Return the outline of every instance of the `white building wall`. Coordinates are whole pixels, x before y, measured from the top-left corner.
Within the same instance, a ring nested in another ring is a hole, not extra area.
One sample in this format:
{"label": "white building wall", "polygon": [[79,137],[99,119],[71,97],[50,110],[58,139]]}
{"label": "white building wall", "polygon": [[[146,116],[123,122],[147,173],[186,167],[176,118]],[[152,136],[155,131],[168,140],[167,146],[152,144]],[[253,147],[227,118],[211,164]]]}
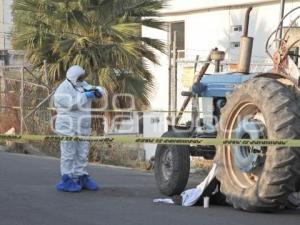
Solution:
{"label": "white building wall", "polygon": [[12,19],[11,8],[12,0],[0,0],[0,49],[11,49],[11,34],[10,36],[12,25]]}
{"label": "white building wall", "polygon": [[[225,8],[229,9],[233,7],[243,7],[253,5],[277,4],[281,1],[279,0],[197,0],[170,0],[166,7],[161,11],[165,14],[175,14],[173,13],[181,14],[185,12],[189,11],[189,13],[193,13],[200,10],[204,10],[206,9],[213,10],[216,8]],[[296,0],[286,0],[287,3],[291,3],[292,4],[298,1]]]}
{"label": "white building wall", "polygon": [[0,0],[0,49],[2,57],[0,61],[0,65],[4,65],[5,64],[3,58],[4,54],[7,58],[8,56],[8,61],[9,65],[15,65],[15,66],[19,65],[19,66],[23,65],[24,59],[24,52],[22,51],[18,51],[12,50],[11,42],[13,25],[12,11],[11,6],[13,2],[13,0]]}

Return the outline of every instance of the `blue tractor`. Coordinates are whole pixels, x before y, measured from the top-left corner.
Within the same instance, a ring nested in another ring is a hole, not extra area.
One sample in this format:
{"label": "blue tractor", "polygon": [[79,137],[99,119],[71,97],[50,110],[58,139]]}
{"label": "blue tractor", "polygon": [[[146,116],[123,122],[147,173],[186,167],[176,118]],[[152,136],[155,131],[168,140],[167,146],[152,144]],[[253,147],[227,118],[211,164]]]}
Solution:
{"label": "blue tractor", "polygon": [[[282,18],[278,27],[268,40],[266,47],[267,53],[271,56],[274,63],[274,69],[267,73],[249,73],[253,38],[248,37],[249,16],[252,8],[248,8],[246,15],[244,32],[241,42],[241,50],[237,73],[228,73],[204,74],[209,64],[203,66],[191,90],[183,93],[187,98],[182,109],[183,111],[191,99],[192,101],[192,118],[190,123],[184,127],[172,126],[162,137],[179,137],[237,139],[300,139],[300,108],[299,71],[292,58],[300,57],[289,52],[296,42],[288,45],[287,34],[291,28],[282,28],[282,23],[287,16],[299,8],[294,9]],[[161,193],[170,196],[180,194],[184,189],[188,181],[190,168],[190,156],[199,156],[209,159],[213,159],[218,166],[217,179],[220,183],[220,192],[226,196],[227,202],[237,208],[250,211],[272,211],[289,204],[289,195],[300,190],[300,147],[271,147],[207,146],[158,145],[155,156],[155,176],[157,185]],[[207,120],[199,116],[199,98],[202,98],[202,108],[211,108],[211,119]],[[213,60],[220,61],[224,55],[221,51],[213,50],[210,55],[208,61]],[[275,36],[276,50],[274,54],[269,53],[270,39]],[[176,125],[180,119],[181,113],[176,117]]]}

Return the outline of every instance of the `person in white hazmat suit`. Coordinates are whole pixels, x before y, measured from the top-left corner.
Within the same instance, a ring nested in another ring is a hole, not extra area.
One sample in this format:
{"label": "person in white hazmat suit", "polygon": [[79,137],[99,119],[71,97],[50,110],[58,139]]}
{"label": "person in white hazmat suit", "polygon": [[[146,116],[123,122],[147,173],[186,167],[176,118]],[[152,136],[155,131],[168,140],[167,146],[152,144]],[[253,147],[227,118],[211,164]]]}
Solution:
{"label": "person in white hazmat suit", "polygon": [[[100,98],[106,93],[102,87],[93,87],[83,80],[87,77],[84,69],[77,65],[75,65],[68,69],[65,81],[62,82],[54,94],[54,104],[57,110],[57,115],[55,123],[55,130],[57,134],[69,136],[87,136],[91,134],[91,103],[98,98]],[[60,183],[56,185],[57,190],[69,192],[78,192],[83,189],[94,190],[94,191],[98,190],[98,185],[92,180],[87,171],[89,147],[89,142],[85,141],[61,141],[60,145],[61,153],[61,160],[60,165],[62,178]]]}

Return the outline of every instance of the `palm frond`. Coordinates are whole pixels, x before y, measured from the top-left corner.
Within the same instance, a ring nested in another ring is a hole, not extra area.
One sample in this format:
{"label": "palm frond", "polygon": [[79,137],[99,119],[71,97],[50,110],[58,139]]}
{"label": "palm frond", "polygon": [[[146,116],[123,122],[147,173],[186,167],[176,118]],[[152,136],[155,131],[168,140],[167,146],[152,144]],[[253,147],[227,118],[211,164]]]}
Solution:
{"label": "palm frond", "polygon": [[89,78],[106,87],[109,93],[128,93],[136,96],[136,105],[141,108],[149,104],[149,99],[154,86],[153,77],[144,60],[159,64],[155,51],[165,52],[165,44],[160,40],[142,37],[142,25],[157,29],[165,29],[165,24],[157,19],[161,10],[167,2],[163,0],[51,0],[15,0],[12,7],[13,11],[14,25],[13,46],[17,49],[26,50],[28,60],[35,68],[43,69],[43,60],[47,60],[48,64],[49,74],[53,83],[63,80],[67,69],[74,64],[82,65],[91,75]]}

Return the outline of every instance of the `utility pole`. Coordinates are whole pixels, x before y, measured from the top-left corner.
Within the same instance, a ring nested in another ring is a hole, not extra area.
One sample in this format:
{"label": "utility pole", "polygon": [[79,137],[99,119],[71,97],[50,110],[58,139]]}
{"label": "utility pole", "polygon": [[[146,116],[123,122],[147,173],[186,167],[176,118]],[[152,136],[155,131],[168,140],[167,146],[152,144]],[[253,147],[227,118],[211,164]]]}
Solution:
{"label": "utility pole", "polygon": [[[285,0],[280,0],[280,16],[279,21],[281,21],[284,16],[285,12]],[[280,29],[278,33],[278,37],[276,37],[280,40],[282,39],[283,33],[283,22],[281,22],[280,27]]]}
{"label": "utility pole", "polygon": [[24,129],[24,67],[22,67],[21,72],[21,86],[20,93],[21,91],[20,96],[20,134],[23,135]]}
{"label": "utility pole", "polygon": [[171,92],[172,74],[172,44],[171,40],[172,40],[171,26],[169,23],[168,38],[168,72],[168,106],[168,122],[169,120],[168,125],[171,125],[171,119],[172,115],[171,112],[172,106],[171,99],[172,97]]}
{"label": "utility pole", "polygon": [[173,35],[173,49],[172,54],[173,52],[172,63],[173,69],[171,75],[171,111],[173,111],[171,114],[171,125],[174,125],[175,117],[176,117],[177,105],[177,61],[178,57],[177,40],[177,31],[175,31]]}
{"label": "utility pole", "polygon": [[[169,46],[168,50],[169,50],[168,54],[169,62],[169,69],[168,96],[168,111],[169,109],[168,118],[168,126],[174,126],[177,108],[177,61],[178,57],[177,40],[177,31],[176,31],[172,33],[172,30],[170,25],[169,28],[169,38],[168,36],[169,42]],[[173,36],[173,41],[172,39]]]}

